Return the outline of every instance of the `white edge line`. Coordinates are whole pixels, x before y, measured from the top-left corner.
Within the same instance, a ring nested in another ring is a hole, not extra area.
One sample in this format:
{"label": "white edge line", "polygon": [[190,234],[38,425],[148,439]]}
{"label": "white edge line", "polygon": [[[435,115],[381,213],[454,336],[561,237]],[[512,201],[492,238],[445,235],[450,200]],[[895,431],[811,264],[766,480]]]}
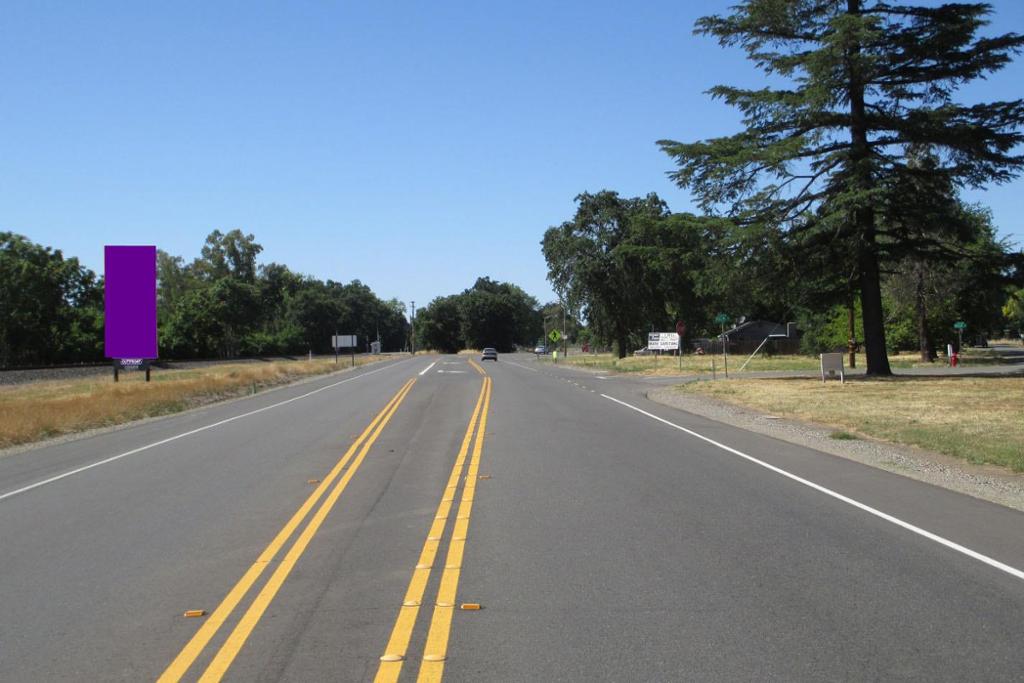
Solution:
{"label": "white edge line", "polygon": [[506,361],[506,363],[534,372],[538,372],[537,368],[532,368],[515,362],[513,361]]}
{"label": "white edge line", "polygon": [[425,369],[418,373],[421,376],[425,375],[428,371],[436,365],[436,361],[428,365]]}
{"label": "white edge line", "polygon": [[146,450],[160,446],[197,433],[201,432],[302,399],[326,390],[382,371],[392,367],[387,366],[336,382],[298,396],[242,414],[238,415],[128,451],[63,473],[12,491],[0,495],[0,501],[94,468]]}
{"label": "white edge line", "polygon": [[683,427],[608,395],[600,394],[605,398],[729,452],[767,469],[850,505],[914,533],[1011,575],[1024,581],[1024,571],[1006,564],[942,537],[820,485],[765,462]]}

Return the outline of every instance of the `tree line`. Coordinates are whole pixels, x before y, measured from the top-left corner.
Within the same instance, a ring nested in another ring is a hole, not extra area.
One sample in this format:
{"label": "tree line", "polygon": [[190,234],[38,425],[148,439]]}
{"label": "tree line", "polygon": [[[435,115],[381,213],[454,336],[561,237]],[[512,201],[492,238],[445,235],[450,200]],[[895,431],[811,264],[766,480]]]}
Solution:
{"label": "tree line", "polygon": [[[332,334],[357,334],[362,351],[370,341],[380,339],[384,350],[408,349],[410,329],[404,305],[397,300],[382,301],[368,286],[355,279],[347,284],[301,275],[278,263],[256,265],[262,248],[253,235],[234,230],[224,233],[215,230],[207,237],[200,256],[187,264],[183,258],[158,250],[157,276],[159,356],[175,359],[330,353]],[[67,259],[61,251],[33,243],[23,236],[3,231],[0,240],[0,367],[103,361],[103,280],[73,257]]]}
{"label": "tree line", "polygon": [[[655,193],[629,199],[609,190],[578,195],[575,217],[546,231],[542,244],[552,284],[588,324],[584,334],[595,344],[614,346],[621,356],[645,345],[648,331],[672,331],[677,320],[687,323],[686,340],[719,334],[718,314],[726,313],[731,327],[741,317],[798,323],[802,352],[815,353],[845,348],[849,338],[864,339],[860,305],[838,273],[817,273],[773,231],[739,227],[725,219],[673,212]],[[972,333],[993,336],[1024,326],[1014,302],[1024,299],[1024,291],[1014,287],[1024,273],[1013,263],[1021,259],[996,238],[990,214],[978,206],[961,207],[970,220],[971,236],[960,247],[964,256],[953,263],[907,259],[887,265],[881,281],[887,329],[886,348],[890,351],[919,349],[933,360],[938,346],[956,338],[953,323],[963,320]]]}
{"label": "tree line", "polygon": [[500,352],[509,352],[519,346],[532,346],[544,333],[544,317],[537,300],[512,283],[494,281],[487,277],[481,277],[469,288],[458,294],[438,297],[417,313],[415,321],[418,347],[431,349],[446,353],[453,353],[466,348],[479,349],[491,346]]}
{"label": "tree line", "polygon": [[844,2],[745,0],[728,15],[698,19],[695,33],[716,37],[723,47],[741,47],[774,85],[750,90],[720,84],[710,94],[741,111],[743,129],[732,135],[694,142],[658,141],[661,148],[678,166],[669,176],[695,196],[704,215],[673,214],[656,195],[626,199],[611,191],[579,195],[575,217],[546,232],[542,244],[552,285],[567,302],[581,312],[600,339],[616,344],[620,357],[640,343],[640,335],[652,326],[662,330],[674,319],[687,320],[693,333],[713,334],[712,316],[722,313],[803,322],[807,350],[843,346],[850,337],[864,344],[869,375],[890,375],[888,352],[895,348],[918,348],[924,357],[934,357],[935,344],[950,336],[952,320],[962,320],[975,332],[990,333],[1013,321],[1022,281],[1022,257],[996,238],[988,211],[961,201],[960,190],[1011,181],[1023,167],[1024,100],[963,104],[953,98],[960,86],[1003,68],[1024,45],[1024,37],[1014,34],[978,38],[992,11],[987,4],[924,6],[850,0]]}

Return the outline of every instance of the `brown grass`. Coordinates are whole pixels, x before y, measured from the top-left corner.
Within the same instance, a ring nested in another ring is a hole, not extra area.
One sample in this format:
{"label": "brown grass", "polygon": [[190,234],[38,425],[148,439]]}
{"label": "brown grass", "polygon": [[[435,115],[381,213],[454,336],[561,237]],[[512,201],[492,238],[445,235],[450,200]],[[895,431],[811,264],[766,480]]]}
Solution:
{"label": "brown grass", "polygon": [[819,380],[797,379],[741,379],[713,382],[697,382],[680,386],[679,391],[704,395],[778,415],[820,423],[860,436],[872,437],[916,446],[962,458],[975,463],[992,463],[1024,472],[1024,377],[948,378],[901,377],[887,380],[854,379],[843,385],[833,380],[824,385]]}
{"label": "brown grass", "polygon": [[[0,388],[0,448],[36,441],[44,438],[72,433],[180,411],[203,404],[254,393],[267,387],[284,384],[303,378],[348,369],[348,360],[336,366],[334,360],[318,359],[311,361],[279,361],[264,363],[224,364],[193,370],[153,370],[151,383],[145,383],[143,373],[122,373],[120,382],[115,384],[110,377],[41,382]],[[361,356],[356,359],[357,366],[379,360],[382,356]]]}
{"label": "brown grass", "polygon": [[[712,376],[712,361],[717,374],[722,375],[724,371],[722,354],[706,355],[686,354],[681,359],[669,355],[655,356],[631,356],[621,359],[611,354],[579,354],[566,357],[560,355],[557,363],[565,363],[607,372],[626,373],[648,376],[701,375]],[[729,375],[754,372],[777,371],[820,371],[820,362],[818,356],[806,355],[756,355],[747,362],[748,354],[728,356]],[[890,365],[894,368],[933,368],[946,366],[942,358],[932,363],[922,362],[918,353],[910,352],[889,354]],[[1005,360],[1001,355],[989,349],[967,349],[962,357],[965,367],[997,364]],[[863,368],[867,362],[864,354],[857,354],[857,368]],[[552,356],[541,356],[538,360],[553,362]],[[742,373],[739,368],[747,363]]]}

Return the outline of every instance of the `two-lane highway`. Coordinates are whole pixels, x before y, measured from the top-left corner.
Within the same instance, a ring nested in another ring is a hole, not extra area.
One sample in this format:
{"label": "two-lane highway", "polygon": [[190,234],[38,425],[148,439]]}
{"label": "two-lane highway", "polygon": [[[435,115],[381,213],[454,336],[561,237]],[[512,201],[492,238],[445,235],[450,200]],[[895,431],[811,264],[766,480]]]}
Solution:
{"label": "two-lane highway", "polygon": [[6,613],[0,623],[0,680],[262,680],[639,681],[767,679],[1016,679],[1024,662],[1016,637],[1024,614],[1024,514],[650,403],[629,379],[606,379],[517,355],[484,365],[466,356],[415,357],[316,380],[248,399],[0,459],[0,589]]}

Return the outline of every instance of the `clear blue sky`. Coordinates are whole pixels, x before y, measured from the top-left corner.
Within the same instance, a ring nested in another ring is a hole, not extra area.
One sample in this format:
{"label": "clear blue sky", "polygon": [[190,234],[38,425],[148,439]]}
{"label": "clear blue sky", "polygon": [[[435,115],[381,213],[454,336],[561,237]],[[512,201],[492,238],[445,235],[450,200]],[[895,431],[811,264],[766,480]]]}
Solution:
{"label": "clear blue sky", "polygon": [[[696,16],[725,10],[729,2],[568,2],[452,3],[234,2],[106,3],[34,1],[4,3],[0,34],[0,230],[11,230],[80,258],[89,267],[102,272],[102,245],[151,243],[191,261],[212,229],[252,231],[266,251],[260,257],[324,279],[365,281],[380,295],[424,304],[435,296],[461,291],[482,275],[515,282],[543,301],[553,298],[538,244],[546,227],[571,218],[577,193],[608,188],[629,196],[656,191],[677,211],[692,209],[689,196],[666,181],[671,164],[653,142],[660,138],[692,140],[736,131],[736,113],[701,93],[715,83],[757,85],[758,74],[739,52],[690,34]],[[966,197],[992,206],[1001,234],[1023,243],[1024,180]],[[1024,94],[1024,59],[985,82],[972,86],[963,99],[1011,99]],[[996,0],[994,31],[1024,31],[1024,1]]]}

